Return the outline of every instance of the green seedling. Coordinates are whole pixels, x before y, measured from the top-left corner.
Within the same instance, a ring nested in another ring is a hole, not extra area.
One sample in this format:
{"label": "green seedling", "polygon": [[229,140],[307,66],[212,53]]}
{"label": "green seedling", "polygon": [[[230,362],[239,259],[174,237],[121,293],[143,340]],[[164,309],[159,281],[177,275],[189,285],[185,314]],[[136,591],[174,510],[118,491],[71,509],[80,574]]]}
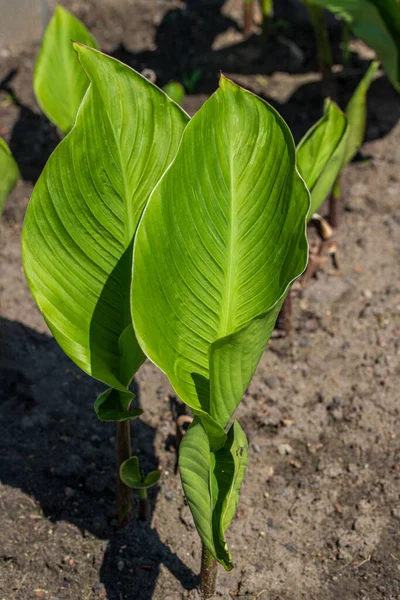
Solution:
{"label": "green seedling", "polygon": [[178,104],[181,105],[184,99],[185,95],[185,90],[183,86],[178,82],[174,81],[171,81],[162,88],[165,93],[173,100]]}
{"label": "green seedling", "polygon": [[135,237],[131,303],[134,326],[138,341],[146,355],[167,375],[177,394],[193,411],[196,417],[181,441],[179,463],[183,488],[203,545],[201,579],[204,598],[213,593],[217,561],[230,571],[233,563],[224,535],[234,516],[247,461],[247,439],[238,422],[232,419],[265,348],[290,285],[304,270],[307,260],[306,218],[309,208],[309,193],[296,168],[294,142],[287,126],[275,110],[262,100],[223,77],[217,90],[186,126],[176,157],[151,194]]}
{"label": "green seedling", "polygon": [[394,87],[400,92],[400,0],[306,0],[314,5],[323,9],[327,9],[347,23],[356,36],[362,40],[375,51],[377,56]]}
{"label": "green seedling", "polygon": [[[341,170],[346,152],[349,135],[349,128],[345,114],[340,109],[331,99],[326,99],[324,106],[324,113],[322,117],[305,135],[299,143],[296,150],[297,167],[310,192],[311,198],[310,209],[307,218],[308,222],[313,218],[329,194]],[[291,316],[292,312],[292,304],[291,291],[289,291],[280,313],[278,321],[278,328],[288,335],[292,328]]]}
{"label": "green seedling", "polygon": [[[76,123],[51,156],[34,189],[25,218],[22,239],[23,262],[26,275],[33,296],[56,340],[67,355],[85,372],[106,384],[109,388],[96,400],[95,409],[100,420],[117,423],[117,467],[130,457],[130,420],[138,417],[142,410],[130,408],[133,395],[129,388],[131,380],[145,358],[133,331],[130,310],[130,294],[133,241],[142,212],[152,190],[174,157],[189,117],[159,89],[130,68],[94,49],[75,43],[74,47],[90,84],[77,113]],[[122,525],[131,509],[131,491],[118,476],[117,495],[118,520]]]}
{"label": "green seedling", "polygon": [[77,111],[89,84],[89,79],[79,65],[76,54],[73,49],[71,41],[80,42],[90,47],[97,48],[97,42],[81,22],[59,4],[45,32],[35,68],[33,79],[33,85],[36,98],[44,114],[65,134],[69,132],[74,124]]}
{"label": "green seedling", "polygon": [[2,213],[8,196],[14,188],[19,178],[19,171],[17,163],[13,157],[9,148],[5,141],[0,137],[0,216]]}
{"label": "green seedling", "polygon": [[[337,105],[329,99],[325,100],[324,115],[305,135],[298,145],[297,150],[297,164],[299,171],[310,191],[311,201],[308,222],[314,217],[330,192],[329,218],[330,224],[336,228],[339,223],[340,199],[340,177],[343,170],[352,159],[361,147],[365,134],[367,115],[366,97],[369,86],[379,66],[379,62],[373,62],[356,89],[343,113]],[[287,334],[291,331],[291,294],[290,290],[279,315],[279,328]],[[311,254],[307,272],[304,277],[304,283],[308,280],[321,258],[320,253],[321,247],[315,256]],[[326,237],[322,234],[323,242]]]}
{"label": "green seedling", "polygon": [[324,106],[324,113],[322,118],[309,130],[298,144],[296,152],[298,169],[310,191],[311,197],[311,202],[308,220],[317,212],[327,197],[343,165],[347,151],[350,130],[346,116],[332,99],[326,99]]}
{"label": "green seedling", "polygon": [[124,484],[130,488],[139,490],[140,503],[139,506],[139,517],[143,520],[148,520],[150,515],[147,492],[147,490],[157,484],[162,474],[158,471],[151,472],[145,476],[143,471],[140,467],[138,458],[134,456],[122,463],[120,470],[120,477]]}

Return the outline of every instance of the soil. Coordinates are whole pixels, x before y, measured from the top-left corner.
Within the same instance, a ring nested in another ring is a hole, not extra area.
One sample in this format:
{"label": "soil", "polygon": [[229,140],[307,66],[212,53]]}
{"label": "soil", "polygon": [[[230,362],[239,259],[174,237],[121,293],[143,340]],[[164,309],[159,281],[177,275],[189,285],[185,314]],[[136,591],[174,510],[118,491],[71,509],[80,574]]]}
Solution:
{"label": "soil", "polygon": [[[294,297],[293,332],[288,338],[273,337],[249,386],[237,415],[249,438],[249,464],[236,516],[226,536],[236,564],[231,574],[219,571],[217,599],[282,600],[398,600],[400,596],[400,451],[399,422],[400,286],[400,153],[399,98],[382,75],[371,86],[368,103],[368,129],[362,158],[348,166],[342,183],[344,211],[337,235],[339,271],[327,262],[308,286]],[[144,410],[144,417],[132,423],[133,449],[147,470],[162,469],[161,483],[151,493],[152,518],[148,524],[135,519],[126,530],[117,530],[114,503],[114,426],[98,422],[91,405],[104,387],[84,374],[68,360],[53,340],[29,292],[21,267],[20,240],[23,218],[32,187],[60,136],[41,114],[32,93],[32,72],[38,47],[34,46],[1,58],[0,133],[10,144],[23,176],[8,201],[1,223],[1,256],[0,523],[0,599],[93,600],[173,600],[197,598],[200,544],[176,472],[175,415],[181,408],[165,376],[147,361],[135,379],[137,402]],[[138,69],[153,68],[160,86],[173,77],[183,80],[199,68],[201,77],[185,100],[185,108],[193,114],[216,86],[220,69],[237,81],[272,102],[290,124],[297,140],[321,114],[322,98],[311,33],[300,12],[295,24],[290,6],[267,44],[256,27],[249,40],[243,40],[240,0],[197,2],[141,0],[111,4],[77,0],[63,3],[85,22],[105,50]],[[367,66],[365,51],[355,44],[349,65],[336,74],[336,95],[343,105]],[[334,23],[331,32],[336,60],[341,60]]]}

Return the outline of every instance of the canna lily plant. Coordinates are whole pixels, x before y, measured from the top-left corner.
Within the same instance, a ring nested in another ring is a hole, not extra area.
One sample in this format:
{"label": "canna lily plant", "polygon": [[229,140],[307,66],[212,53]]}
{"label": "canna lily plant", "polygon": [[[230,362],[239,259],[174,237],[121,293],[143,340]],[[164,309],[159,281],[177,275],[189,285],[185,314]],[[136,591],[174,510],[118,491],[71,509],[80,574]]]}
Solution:
{"label": "canna lily plant", "polygon": [[160,90],[130,68],[94,49],[75,43],[74,48],[77,53],[89,86],[77,114],[76,123],[51,156],[34,189],[25,218],[22,239],[23,263],[28,283],[35,300],[56,340],[67,355],[84,371],[109,386],[96,400],[95,409],[100,420],[116,423],[117,483],[117,506],[119,523],[123,525],[131,510],[131,488],[119,475],[119,467],[131,457],[129,420],[139,417],[142,411],[130,407],[133,395],[128,386],[145,358],[134,333],[130,313],[130,294],[133,242],[143,209],[155,185],[175,156],[188,116]]}
{"label": "canna lily plant", "polygon": [[17,163],[13,157],[9,148],[5,141],[0,137],[0,215],[1,215],[5,205],[8,196],[14,188],[19,178],[19,171]]}
{"label": "canna lily plant", "polygon": [[202,586],[206,598],[212,593],[218,561],[229,571],[234,564],[223,537],[234,515],[247,461],[247,440],[238,422],[231,420],[260,359],[291,282],[304,270],[307,261],[306,218],[309,208],[309,193],[296,168],[294,143],[287,125],[267,103],[222,77],[220,87],[189,123],[187,115],[154,85],[121,63],[81,44],[73,44],[90,82],[72,129],[52,155],[36,185],[25,219],[23,234],[23,264],[32,293],[59,345],[81,369],[109,386],[94,404],[100,419],[117,422],[118,502],[120,519],[124,519],[131,505],[126,489],[137,488],[145,501],[145,490],[159,481],[159,473],[143,474],[136,458],[129,455],[129,419],[139,417],[140,410],[131,410],[130,381],[146,355],[165,371],[178,394],[192,409],[196,417],[180,445],[180,469],[184,490],[203,544]]}
{"label": "canna lily plant", "polygon": [[235,513],[247,461],[247,442],[245,434],[234,415],[264,350],[289,287],[305,268],[307,260],[306,218],[309,208],[309,193],[296,168],[294,143],[288,127],[274,109],[257,97],[221,76],[219,88],[188,123],[175,158],[151,194],[135,237],[131,304],[134,327],[139,344],[145,353],[168,377],[176,392],[193,411],[195,418],[181,442],[179,461],[183,489],[203,545],[201,581],[204,598],[210,597],[214,591],[217,561],[231,571],[233,562],[224,535]]}
{"label": "canna lily plant", "polygon": [[[323,117],[311,127],[299,143],[296,150],[298,169],[310,191],[311,203],[307,219],[309,223],[312,219],[319,224],[322,241],[315,254],[311,251],[307,270],[303,278],[303,285],[308,281],[321,261],[321,254],[327,241],[332,235],[332,230],[318,214],[319,209],[330,193],[329,221],[333,227],[337,227],[339,222],[340,180],[341,173],[360,148],[364,139],[366,126],[367,114],[366,98],[369,86],[379,66],[378,62],[374,60],[354,92],[344,112],[329,98],[325,100]],[[291,332],[291,292],[289,291],[279,317],[279,328],[287,334]]]}

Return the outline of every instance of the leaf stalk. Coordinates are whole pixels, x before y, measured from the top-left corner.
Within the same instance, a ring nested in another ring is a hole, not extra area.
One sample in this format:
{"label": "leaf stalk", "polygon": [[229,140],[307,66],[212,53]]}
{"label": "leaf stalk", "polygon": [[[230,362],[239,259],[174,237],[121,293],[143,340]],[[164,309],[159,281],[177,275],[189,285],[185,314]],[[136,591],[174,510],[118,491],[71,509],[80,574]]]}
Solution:
{"label": "leaf stalk", "polygon": [[335,182],[330,195],[329,204],[329,221],[330,225],[334,228],[338,228],[340,219],[341,197],[340,184],[340,178],[338,177]]}
{"label": "leaf stalk", "polygon": [[150,507],[148,499],[147,489],[145,488],[140,488],[139,491],[139,495],[140,499],[139,504],[139,519],[143,521],[148,521],[150,518]]}
{"label": "leaf stalk", "polygon": [[130,424],[130,420],[121,421],[116,423],[116,462],[117,476],[116,499],[118,523],[120,527],[124,527],[128,524],[130,515],[132,511],[132,490],[120,479],[120,468],[123,462],[131,457],[131,445]]}
{"label": "leaf stalk", "polygon": [[202,544],[201,572],[200,575],[200,587],[203,600],[207,600],[215,595],[216,588],[217,570],[217,562],[216,560],[205,546],[206,545]]}

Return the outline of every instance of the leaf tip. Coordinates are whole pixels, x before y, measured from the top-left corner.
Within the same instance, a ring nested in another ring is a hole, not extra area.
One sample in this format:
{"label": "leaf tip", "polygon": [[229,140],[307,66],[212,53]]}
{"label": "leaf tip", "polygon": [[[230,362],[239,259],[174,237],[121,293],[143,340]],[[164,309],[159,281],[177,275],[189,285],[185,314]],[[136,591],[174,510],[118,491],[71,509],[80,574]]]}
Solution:
{"label": "leaf tip", "polygon": [[77,41],[72,40],[72,45],[74,49],[79,55],[83,54],[85,50],[90,49],[89,47],[82,43]]}
{"label": "leaf tip", "polygon": [[61,16],[69,13],[62,5],[58,4],[57,3],[54,12],[54,14],[57,16]]}
{"label": "leaf tip", "polygon": [[219,87],[220,89],[225,90],[230,89],[232,90],[238,88],[240,87],[222,73],[224,72],[220,71]]}

